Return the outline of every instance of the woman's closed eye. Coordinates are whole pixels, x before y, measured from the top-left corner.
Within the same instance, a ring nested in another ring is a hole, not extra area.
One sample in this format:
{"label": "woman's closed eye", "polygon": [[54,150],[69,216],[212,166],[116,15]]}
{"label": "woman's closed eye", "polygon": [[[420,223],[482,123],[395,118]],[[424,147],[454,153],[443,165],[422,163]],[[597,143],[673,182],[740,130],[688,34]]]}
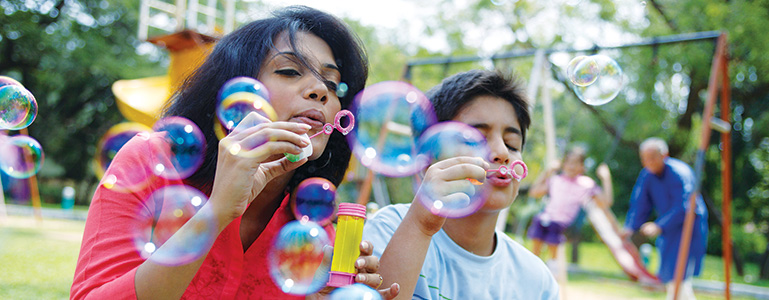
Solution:
{"label": "woman's closed eye", "polygon": [[324,83],[330,91],[337,91],[338,87],[338,84],[330,80],[323,80]]}
{"label": "woman's closed eye", "polygon": [[274,72],[277,74],[285,76],[299,76],[302,74],[297,71],[298,70],[292,69],[279,69]]}

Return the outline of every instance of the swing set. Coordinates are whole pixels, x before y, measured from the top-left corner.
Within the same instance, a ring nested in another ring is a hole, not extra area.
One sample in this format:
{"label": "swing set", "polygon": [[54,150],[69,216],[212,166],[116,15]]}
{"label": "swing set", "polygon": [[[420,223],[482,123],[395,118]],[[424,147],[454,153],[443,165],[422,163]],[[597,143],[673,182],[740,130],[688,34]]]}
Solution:
{"label": "swing set", "polygon": [[[410,82],[414,68],[429,65],[444,65],[444,78],[448,75],[449,65],[457,63],[477,62],[487,60],[495,61],[534,56],[534,65],[527,92],[530,99],[535,99],[537,89],[541,88],[543,104],[546,152],[545,159],[551,161],[555,160],[555,130],[552,107],[547,86],[540,83],[543,71],[550,68],[545,58],[545,54],[583,52],[597,52],[602,50],[664,45],[669,44],[710,41],[715,42],[715,50],[712,62],[702,123],[700,143],[698,147],[694,168],[697,184],[694,192],[690,197],[685,219],[675,271],[675,299],[677,298],[684,272],[689,251],[695,215],[694,211],[696,195],[701,191],[706,152],[709,144],[711,131],[716,129],[721,135],[721,178],[722,192],[721,225],[723,229],[722,240],[725,282],[724,299],[730,299],[731,266],[732,262],[731,223],[732,175],[732,163],[730,123],[730,104],[731,100],[730,85],[728,74],[727,37],[726,32],[710,31],[651,38],[638,42],[618,46],[602,47],[597,46],[589,49],[552,49],[518,50],[495,54],[490,57],[470,56],[441,57],[408,61],[402,79]],[[617,261],[630,278],[641,282],[652,283],[659,281],[646,270],[640,262],[638,251],[626,237],[621,244],[636,262],[628,264],[626,260],[617,255],[617,249],[611,249]],[[613,230],[607,230],[609,225],[599,227],[594,224],[600,236],[606,241],[605,236],[620,230],[612,213],[607,210],[605,215],[613,226]],[[373,177],[373,172],[369,170],[362,187],[359,202],[366,203]],[[720,91],[720,117],[714,116],[714,112]],[[499,219],[507,218],[507,211],[503,211]]]}

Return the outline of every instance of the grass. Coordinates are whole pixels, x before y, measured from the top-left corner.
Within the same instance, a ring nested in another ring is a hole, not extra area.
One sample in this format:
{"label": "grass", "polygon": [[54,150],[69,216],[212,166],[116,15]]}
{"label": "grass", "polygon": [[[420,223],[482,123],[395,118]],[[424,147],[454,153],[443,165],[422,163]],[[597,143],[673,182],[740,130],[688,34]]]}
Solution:
{"label": "grass", "polygon": [[[595,291],[600,291],[600,295],[608,299],[665,299],[665,290],[653,290],[630,281],[613,258],[610,251],[603,243],[584,242],[580,243],[579,252],[580,258],[577,265],[583,272],[569,274],[566,295],[582,295],[586,293],[594,293],[589,297],[595,297]],[[705,264],[700,279],[724,282],[723,262],[721,257],[706,255]],[[745,268],[746,277],[737,276],[736,271],[732,270],[732,282],[758,286],[769,287],[769,280],[755,280],[758,276],[758,266],[753,263],[746,263]],[[650,256],[649,271],[656,274],[659,261],[658,253],[654,250]],[[723,293],[715,294],[696,291],[697,299],[724,299]],[[566,245],[567,260],[571,261],[571,244]],[[732,299],[754,299],[751,297],[741,297],[732,295]],[[524,246],[531,249],[530,241],[525,241]],[[549,257],[549,253],[542,253],[544,257]],[[578,296],[577,300],[583,298]]]}
{"label": "grass", "polygon": [[[85,222],[48,219],[38,222],[32,217],[10,216],[0,225],[0,299],[68,299],[71,285]],[[572,299],[664,299],[665,295],[664,291],[650,290],[628,280],[612,257],[607,247],[601,243],[581,243],[579,268],[587,272],[571,273],[564,293]],[[707,256],[701,279],[721,281],[723,277],[723,267],[720,257]],[[769,281],[763,280],[745,282],[744,278],[737,278],[736,273],[732,282],[747,283],[760,286],[769,286]],[[697,299],[722,299],[723,295],[698,292]],[[758,267],[754,264],[747,264],[745,268],[747,274],[757,277]],[[655,253],[651,258],[651,265],[657,265],[657,258]],[[734,296],[733,299],[750,299]],[[570,253],[570,245],[565,252]],[[523,244],[530,247],[528,243]]]}
{"label": "grass", "polygon": [[0,226],[0,264],[2,268],[0,275],[0,299],[68,299],[84,225],[83,221],[69,221],[46,219],[39,223],[32,217],[9,216]]}

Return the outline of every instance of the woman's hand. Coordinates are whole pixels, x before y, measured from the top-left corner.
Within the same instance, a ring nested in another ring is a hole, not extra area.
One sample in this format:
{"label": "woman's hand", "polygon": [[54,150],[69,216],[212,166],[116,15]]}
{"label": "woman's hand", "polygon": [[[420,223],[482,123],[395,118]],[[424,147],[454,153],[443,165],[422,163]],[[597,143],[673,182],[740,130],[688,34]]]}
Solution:
{"label": "woman's hand", "polygon": [[273,122],[256,113],[252,112],[243,119],[233,131],[219,142],[216,173],[209,203],[220,223],[220,228],[224,227],[234,219],[242,215],[250,202],[254,199],[271,180],[304,164],[307,158],[292,163],[285,158],[283,153],[300,154],[302,148],[310,145],[310,141],[300,135],[307,133],[311,127],[307,124],[286,122]]}
{"label": "woman's hand", "polygon": [[[362,241],[360,245],[360,255],[355,262],[355,266],[358,273],[354,278],[355,282],[364,284],[378,291],[384,300],[394,299],[398,294],[400,290],[400,286],[395,282],[390,286],[379,290],[383,280],[382,276],[377,273],[380,265],[378,257],[373,256],[373,245],[367,241]],[[334,248],[329,246],[324,248],[324,259],[317,272],[329,272]],[[306,299],[324,299],[337,288],[327,286],[317,293],[307,296]],[[316,278],[326,278],[325,274],[320,274],[316,273]]]}

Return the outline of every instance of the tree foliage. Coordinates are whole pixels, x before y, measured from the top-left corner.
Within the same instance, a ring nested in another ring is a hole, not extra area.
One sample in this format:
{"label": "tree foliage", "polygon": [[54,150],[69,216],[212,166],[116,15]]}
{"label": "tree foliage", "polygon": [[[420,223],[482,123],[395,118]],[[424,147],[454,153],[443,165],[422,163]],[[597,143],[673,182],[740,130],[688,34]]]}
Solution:
{"label": "tree foliage", "polygon": [[[163,56],[139,55],[136,51],[141,42],[136,38],[138,6],[138,1],[74,0],[19,1],[1,0],[0,6],[0,74],[16,78],[35,95],[39,106],[37,118],[28,129],[30,135],[40,141],[46,154],[44,168],[40,176],[43,181],[49,178],[64,178],[79,182],[95,180],[89,164],[95,152],[97,141],[111,126],[124,120],[118,111],[110,87],[115,80],[161,74],[166,71],[160,62]],[[82,201],[91,195],[82,192],[78,200]]]}

